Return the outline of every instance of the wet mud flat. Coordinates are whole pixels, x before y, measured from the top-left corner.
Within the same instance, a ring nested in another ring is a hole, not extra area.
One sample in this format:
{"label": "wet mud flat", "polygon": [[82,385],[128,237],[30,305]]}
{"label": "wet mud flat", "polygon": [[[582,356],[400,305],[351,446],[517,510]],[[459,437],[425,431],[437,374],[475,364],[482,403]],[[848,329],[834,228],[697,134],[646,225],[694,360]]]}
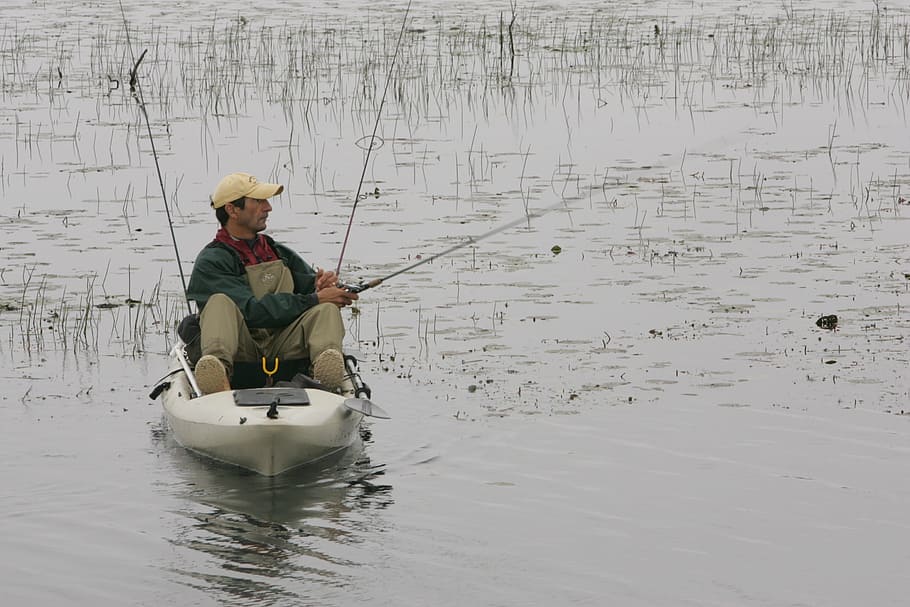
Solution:
{"label": "wet mud flat", "polygon": [[[670,604],[672,593],[636,594],[650,563],[669,573],[672,560],[646,551],[665,529],[669,550],[700,555],[698,568],[723,570],[732,553],[752,563],[780,560],[754,578],[725,570],[738,583],[698,586],[709,574],[669,576],[669,586],[691,600],[727,599],[739,589],[777,604],[788,596],[839,605],[850,595],[813,577],[787,574],[777,591],[771,579],[827,541],[887,546],[888,562],[907,556],[881,528],[903,537],[895,478],[903,472],[910,397],[908,337],[910,152],[905,139],[910,15],[894,8],[726,10],[708,5],[702,18],[645,4],[622,11],[575,5],[556,21],[550,7],[414,7],[390,73],[403,7],[357,15],[328,11],[297,22],[246,10],[201,18],[179,6],[140,29],[142,9],[126,4],[131,46],[119,10],[73,7],[63,13],[22,4],[0,32],[0,185],[4,238],[0,278],[0,402],[12,417],[59,446],[21,436],[10,444],[48,484],[12,482],[22,495],[57,497],[46,462],[61,459],[75,476],[88,461],[110,471],[102,444],[84,451],[63,425],[98,433],[85,419],[104,418],[103,432],[133,432],[143,446],[117,438],[121,464],[161,490],[139,493],[175,513],[186,572],[235,563],[258,520],[285,534],[301,520],[339,532],[271,537],[298,568],[257,588],[301,596],[303,559],[374,589],[390,583],[402,597],[426,598],[408,582],[409,559],[450,550],[415,570],[424,581],[447,567],[473,576],[497,565],[540,593],[555,592],[532,581],[554,560],[548,552],[515,539],[539,523],[541,506],[599,529],[580,549],[553,539],[583,537],[583,526],[548,520],[541,528],[560,558],[557,574],[577,582],[571,598],[588,601],[602,587],[641,604]],[[185,271],[217,226],[205,200],[220,173],[244,169],[287,185],[270,219],[270,233],[324,268],[336,263],[387,75],[392,77],[341,274],[350,282],[375,279],[559,201],[556,209],[370,289],[347,315],[349,348],[404,421],[373,427],[361,454],[324,473],[253,491],[283,506],[270,512],[255,508],[228,472],[182,458],[145,394],[163,371],[175,324],[186,312],[164,204],[166,198]],[[129,78],[135,59],[148,48],[138,73],[164,178],[163,196]],[[198,586],[165,575],[176,596],[192,586],[232,597],[236,571],[226,578],[202,576]],[[137,524],[159,538],[168,533],[124,503],[111,514],[117,529]],[[386,551],[349,553],[341,536],[374,545],[379,530],[399,529]],[[490,573],[481,577],[503,604],[532,597]],[[897,572],[881,567],[881,605],[897,599]],[[877,522],[847,523],[849,509],[870,507],[885,504]],[[39,558],[26,524],[13,527],[20,550]],[[396,553],[389,577],[357,567]],[[214,555],[186,537],[225,542],[238,550]],[[478,511],[479,527],[468,531],[461,509]],[[329,604],[342,601],[327,582],[317,594]],[[455,582],[443,576],[428,587],[444,593]],[[595,560],[614,564],[615,578],[593,567]],[[150,581],[140,573],[120,597]],[[640,559],[640,566],[618,560],[623,551]],[[741,532],[715,533],[715,520]],[[52,43],[40,32],[56,24]]]}

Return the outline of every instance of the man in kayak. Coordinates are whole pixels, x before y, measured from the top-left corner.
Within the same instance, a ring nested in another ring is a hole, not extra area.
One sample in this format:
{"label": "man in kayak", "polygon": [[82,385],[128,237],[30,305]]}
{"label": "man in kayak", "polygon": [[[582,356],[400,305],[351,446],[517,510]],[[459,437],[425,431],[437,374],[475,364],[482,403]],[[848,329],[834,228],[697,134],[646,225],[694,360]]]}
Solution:
{"label": "man in kayak", "polygon": [[261,182],[248,173],[233,173],[221,179],[211,197],[211,205],[221,226],[214,238],[197,256],[187,290],[188,298],[196,302],[200,310],[201,356],[195,367],[197,383],[204,395],[229,389],[234,361],[259,363],[264,356],[270,368],[276,356],[280,360],[307,359],[312,362],[312,376],[329,390],[338,390],[346,375],[342,351],[344,329],[340,309],[358,299],[358,295],[337,286],[337,277],[334,272],[313,268],[292,250],[263,234],[272,208],[268,199],[281,193],[283,185]]}

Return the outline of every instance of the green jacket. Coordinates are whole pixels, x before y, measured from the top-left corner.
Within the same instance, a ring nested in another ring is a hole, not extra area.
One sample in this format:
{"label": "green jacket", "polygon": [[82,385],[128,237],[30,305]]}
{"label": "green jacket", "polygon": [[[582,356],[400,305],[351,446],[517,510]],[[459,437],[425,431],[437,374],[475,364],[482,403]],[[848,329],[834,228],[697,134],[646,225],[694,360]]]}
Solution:
{"label": "green jacket", "polygon": [[287,326],[308,309],[318,304],[318,297],[315,292],[315,281],[316,271],[298,255],[286,246],[276,243],[271,237],[266,236],[267,241],[291,272],[294,280],[294,292],[269,294],[260,299],[255,298],[239,255],[229,247],[215,240],[201,250],[196,259],[187,289],[187,297],[196,302],[200,312],[210,297],[216,293],[223,293],[235,301],[249,328],[277,328]]}

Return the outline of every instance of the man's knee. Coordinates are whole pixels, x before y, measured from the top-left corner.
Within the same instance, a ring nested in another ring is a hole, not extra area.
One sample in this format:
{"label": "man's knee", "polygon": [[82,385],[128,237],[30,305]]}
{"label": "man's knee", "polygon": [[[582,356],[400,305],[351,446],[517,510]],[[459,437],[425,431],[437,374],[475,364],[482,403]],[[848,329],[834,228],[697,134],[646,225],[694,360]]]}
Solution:
{"label": "man's knee", "polygon": [[200,314],[200,324],[203,334],[221,333],[231,327],[236,331],[244,322],[241,312],[232,299],[223,293],[216,293],[209,298]]}
{"label": "man's knee", "polygon": [[341,309],[336,305],[332,303],[320,303],[313,307],[312,310],[314,314],[320,317],[325,316],[329,316],[333,318],[341,318]]}
{"label": "man's knee", "polygon": [[208,300],[203,309],[203,314],[207,311],[211,312],[218,311],[223,311],[227,310],[231,311],[237,307],[233,300],[223,293],[214,293]]}
{"label": "man's knee", "polygon": [[308,317],[308,324],[312,330],[323,331],[327,330],[332,333],[341,332],[343,335],[343,322],[341,310],[338,306],[332,303],[322,303],[316,305],[305,313]]}

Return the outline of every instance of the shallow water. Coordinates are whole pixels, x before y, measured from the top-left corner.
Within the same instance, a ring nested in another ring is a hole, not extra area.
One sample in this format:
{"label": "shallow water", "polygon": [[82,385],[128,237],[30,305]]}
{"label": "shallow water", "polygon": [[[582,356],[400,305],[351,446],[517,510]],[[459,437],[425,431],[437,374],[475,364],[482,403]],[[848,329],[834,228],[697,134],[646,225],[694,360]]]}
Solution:
{"label": "shallow water", "polygon": [[[383,144],[371,157],[341,273],[350,281],[378,278],[559,200],[565,205],[365,291],[356,312],[347,311],[349,345],[391,420],[366,425],[362,443],[324,465],[268,479],[206,461],[176,446],[149,391],[164,371],[174,325],[186,308],[148,138],[127,84],[133,55],[149,48],[139,72],[184,269],[216,229],[205,199],[222,172],[244,169],[286,184],[268,231],[325,268],[336,263],[365,157],[355,143],[372,129],[405,7],[300,7],[306,16],[236,3],[123,6],[131,25],[129,49],[118,5],[83,1],[65,8],[20,1],[5,6],[0,35],[0,219],[5,235],[0,269],[0,405],[8,421],[0,467],[3,586],[10,601],[23,604],[338,605],[352,604],[903,605],[910,530],[904,520],[909,427],[907,194],[910,152],[905,139],[908,13],[854,2],[796,10],[792,5],[627,3],[619,13],[582,3],[521,5],[516,13],[514,65],[504,36],[510,9],[481,3],[415,5],[379,126]],[[837,314],[837,330],[819,328],[817,318]]]}

